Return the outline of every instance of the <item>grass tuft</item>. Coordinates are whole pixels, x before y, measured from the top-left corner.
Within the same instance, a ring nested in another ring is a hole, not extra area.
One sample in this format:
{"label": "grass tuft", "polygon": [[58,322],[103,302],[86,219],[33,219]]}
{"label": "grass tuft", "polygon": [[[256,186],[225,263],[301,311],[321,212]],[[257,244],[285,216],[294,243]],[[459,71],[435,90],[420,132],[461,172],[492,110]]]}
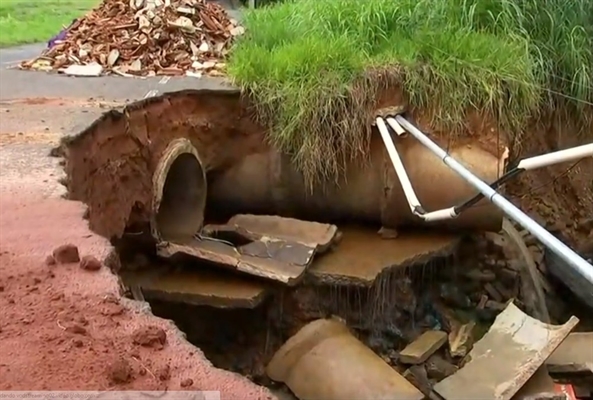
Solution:
{"label": "grass tuft", "polygon": [[593,2],[585,0],[288,0],[282,3],[247,12],[244,22],[248,33],[237,42],[228,62],[230,76],[254,98],[258,115],[270,128],[269,139],[282,150],[289,153],[310,184],[320,178],[336,178],[347,161],[365,154],[369,143],[370,121],[378,92],[398,84],[406,91],[412,106],[428,113],[434,126],[456,132],[462,130],[467,111],[476,109],[495,116],[505,131],[520,139],[530,118],[562,107],[564,117],[578,120],[581,127],[589,126],[593,97]]}

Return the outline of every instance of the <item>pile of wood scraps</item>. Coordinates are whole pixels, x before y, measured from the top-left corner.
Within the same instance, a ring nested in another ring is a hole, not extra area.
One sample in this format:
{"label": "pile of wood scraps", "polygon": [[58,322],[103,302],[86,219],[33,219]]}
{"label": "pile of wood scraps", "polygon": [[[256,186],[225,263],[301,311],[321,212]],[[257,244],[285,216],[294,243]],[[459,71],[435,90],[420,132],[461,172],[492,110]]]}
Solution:
{"label": "pile of wood scraps", "polygon": [[57,40],[37,58],[21,63],[20,68],[27,69],[62,72],[69,75],[92,76],[115,74],[126,76],[153,76],[160,75],[179,76],[184,75],[198,77],[203,75],[223,76],[225,68],[224,59],[234,38],[244,33],[244,29],[234,20],[229,18],[225,10],[218,4],[204,0],[104,0],[101,5],[69,27],[63,40]]}

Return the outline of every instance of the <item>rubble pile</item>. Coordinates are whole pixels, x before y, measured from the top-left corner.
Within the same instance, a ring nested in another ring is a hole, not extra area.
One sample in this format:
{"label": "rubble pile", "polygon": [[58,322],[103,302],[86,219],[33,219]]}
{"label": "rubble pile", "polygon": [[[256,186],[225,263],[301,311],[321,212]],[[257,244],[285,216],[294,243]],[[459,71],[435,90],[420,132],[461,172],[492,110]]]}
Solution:
{"label": "rubble pile", "polygon": [[58,40],[53,40],[41,56],[21,64],[21,68],[47,71],[56,70],[70,75],[95,76],[112,73],[125,76],[185,75],[199,77],[203,75],[219,76],[224,74],[224,60],[234,37],[244,33],[244,29],[234,20],[229,18],[221,5],[205,0],[104,0],[101,5],[81,19],[74,22],[63,35],[58,35]]}

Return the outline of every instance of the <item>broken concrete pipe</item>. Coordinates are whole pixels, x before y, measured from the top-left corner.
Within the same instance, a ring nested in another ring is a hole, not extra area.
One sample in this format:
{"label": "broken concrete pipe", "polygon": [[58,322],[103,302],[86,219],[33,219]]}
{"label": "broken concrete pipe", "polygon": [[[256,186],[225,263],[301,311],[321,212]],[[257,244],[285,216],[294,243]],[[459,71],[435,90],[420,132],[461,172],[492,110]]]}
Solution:
{"label": "broken concrete pipe", "polygon": [[153,237],[159,241],[183,240],[194,236],[203,225],[205,205],[206,207],[207,182],[204,168],[198,153],[189,140],[183,138],[174,140],[167,146],[158,164],[153,176],[153,194],[151,224],[151,230]]}
{"label": "broken concrete pipe", "polygon": [[[250,213],[286,215],[297,218],[322,221],[344,221],[380,224],[384,227],[395,229],[404,225],[427,225],[412,214],[398,179],[379,135],[375,132],[372,137],[368,164],[353,163],[348,167],[342,180],[334,184],[318,185],[310,191],[301,174],[295,169],[288,156],[274,150],[248,155],[209,183],[208,204],[218,205],[230,214]],[[474,189],[413,138],[395,141],[398,150],[418,198],[427,212],[458,205],[476,194]],[[430,223],[439,229],[447,228],[482,231],[500,231],[502,223],[502,213],[485,199],[454,220]],[[502,161],[477,146],[466,145],[451,149],[450,154],[487,183],[493,183],[502,172]]]}
{"label": "broken concrete pipe", "polygon": [[312,322],[302,328],[277,351],[266,368],[267,375],[274,381],[285,383],[300,400],[324,399],[345,400],[395,399],[408,400],[425,398],[423,394],[370,349],[352,335],[347,326],[337,319],[321,319]]}

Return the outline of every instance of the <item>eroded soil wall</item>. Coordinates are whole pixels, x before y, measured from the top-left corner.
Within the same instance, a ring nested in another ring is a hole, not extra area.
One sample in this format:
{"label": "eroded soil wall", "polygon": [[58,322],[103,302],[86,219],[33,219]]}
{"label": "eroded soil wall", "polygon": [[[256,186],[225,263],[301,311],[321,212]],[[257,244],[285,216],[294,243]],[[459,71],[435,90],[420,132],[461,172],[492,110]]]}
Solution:
{"label": "eroded soil wall", "polygon": [[112,109],[79,135],[69,138],[62,144],[61,149],[66,157],[67,186],[72,199],[82,201],[88,205],[88,215],[91,229],[107,238],[120,237],[126,227],[148,221],[152,194],[152,179],[153,173],[164,149],[174,139],[184,137],[189,139],[200,154],[205,168],[210,171],[229,166],[247,154],[264,151],[266,147],[263,137],[263,129],[253,122],[237,91],[231,90],[209,90],[193,91],[189,90],[141,101],[131,104],[121,111]]}

